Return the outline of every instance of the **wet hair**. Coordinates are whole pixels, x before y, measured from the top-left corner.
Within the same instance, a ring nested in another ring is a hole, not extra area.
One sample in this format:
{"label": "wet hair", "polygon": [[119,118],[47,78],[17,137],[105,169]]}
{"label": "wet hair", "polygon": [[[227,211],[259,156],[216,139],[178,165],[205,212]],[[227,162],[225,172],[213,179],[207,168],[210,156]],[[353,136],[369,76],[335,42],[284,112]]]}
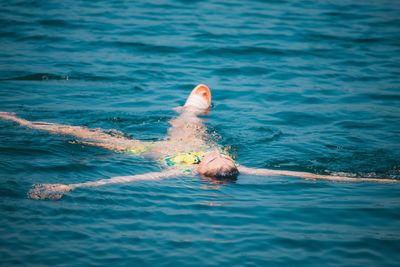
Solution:
{"label": "wet hair", "polygon": [[220,179],[223,180],[236,180],[239,173],[239,172],[236,166],[234,167],[236,168],[232,168],[226,169],[222,168],[216,172],[206,172],[208,171],[201,173],[201,174],[207,177]]}

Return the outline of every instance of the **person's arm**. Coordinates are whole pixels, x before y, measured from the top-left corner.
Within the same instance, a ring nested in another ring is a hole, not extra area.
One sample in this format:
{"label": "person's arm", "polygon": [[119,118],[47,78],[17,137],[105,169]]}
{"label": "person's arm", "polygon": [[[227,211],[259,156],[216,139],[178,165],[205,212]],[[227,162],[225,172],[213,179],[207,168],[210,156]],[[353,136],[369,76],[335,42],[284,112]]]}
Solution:
{"label": "person's arm", "polygon": [[33,122],[17,117],[15,114],[6,112],[0,112],[0,119],[12,121],[26,127],[33,129],[45,131],[54,134],[73,136],[78,138],[90,140],[100,142],[98,146],[108,149],[113,150],[124,150],[136,147],[141,147],[146,145],[146,143],[139,140],[131,139],[122,136],[109,134],[98,128],[92,129],[86,127],[76,126],[63,125],[59,124],[42,122]]}
{"label": "person's arm", "polygon": [[258,168],[251,168],[243,166],[238,167],[240,173],[252,175],[263,176],[289,176],[298,177],[311,180],[317,180],[315,179],[324,180],[334,181],[355,182],[367,182],[390,183],[396,183],[400,182],[400,180],[384,178],[367,178],[359,177],[361,178],[353,177],[342,176],[330,175],[322,175],[305,172],[290,171],[280,170],[262,169]]}
{"label": "person's arm", "polygon": [[32,199],[49,199],[56,200],[62,198],[64,194],[73,190],[80,188],[94,187],[112,184],[124,183],[128,183],[138,181],[150,181],[159,180],[170,177],[182,175],[182,171],[175,169],[172,169],[161,172],[153,172],[130,176],[119,176],[107,179],[102,179],[97,181],[93,181],[81,183],[69,184],[39,184],[33,185],[28,193],[28,197]]}

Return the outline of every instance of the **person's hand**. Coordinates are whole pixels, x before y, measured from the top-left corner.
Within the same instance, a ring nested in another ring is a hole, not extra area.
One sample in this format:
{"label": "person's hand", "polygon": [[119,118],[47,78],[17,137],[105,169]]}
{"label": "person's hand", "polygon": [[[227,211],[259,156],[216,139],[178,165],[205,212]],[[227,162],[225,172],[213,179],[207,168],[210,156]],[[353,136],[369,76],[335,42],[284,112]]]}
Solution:
{"label": "person's hand", "polygon": [[46,199],[57,200],[63,197],[64,193],[71,191],[73,189],[71,186],[63,184],[34,184],[28,193],[28,197],[32,199]]}

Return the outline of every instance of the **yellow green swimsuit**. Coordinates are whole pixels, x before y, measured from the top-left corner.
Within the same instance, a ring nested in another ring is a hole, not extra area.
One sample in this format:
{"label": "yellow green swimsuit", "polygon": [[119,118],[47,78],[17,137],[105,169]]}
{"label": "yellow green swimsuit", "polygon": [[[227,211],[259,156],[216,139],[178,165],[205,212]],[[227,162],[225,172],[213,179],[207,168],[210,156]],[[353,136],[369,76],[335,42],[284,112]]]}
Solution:
{"label": "yellow green swimsuit", "polygon": [[174,156],[169,156],[165,157],[164,161],[166,166],[179,166],[181,165],[186,166],[200,163],[200,162],[202,158],[206,152],[190,152],[186,153],[180,153]]}
{"label": "yellow green swimsuit", "polygon": [[[200,162],[202,158],[206,153],[205,151],[199,151],[201,152],[196,152],[180,153],[176,155],[172,156],[166,156],[162,161],[162,163],[169,167],[175,166],[184,167],[188,167],[192,165],[200,163]],[[128,153],[137,154],[141,154],[146,152],[150,150],[152,144],[148,144],[144,145],[140,145],[130,148],[125,151]]]}
{"label": "yellow green swimsuit", "polygon": [[[168,167],[175,167],[182,168],[184,172],[191,172],[191,166],[195,164],[199,164],[204,156],[208,151],[199,151],[197,152],[184,152],[171,156],[167,156],[163,159],[161,161],[162,164]],[[149,151],[154,144],[155,143],[150,143],[143,145],[143,144],[127,149],[126,152],[136,154],[142,154]],[[228,154],[225,150],[221,150],[220,153],[228,155]]]}

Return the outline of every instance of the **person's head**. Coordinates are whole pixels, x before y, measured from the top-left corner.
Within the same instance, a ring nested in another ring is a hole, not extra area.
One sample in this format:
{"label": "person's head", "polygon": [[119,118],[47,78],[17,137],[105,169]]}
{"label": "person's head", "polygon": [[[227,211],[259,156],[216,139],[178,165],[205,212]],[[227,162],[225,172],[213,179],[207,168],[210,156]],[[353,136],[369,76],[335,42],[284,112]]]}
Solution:
{"label": "person's head", "polygon": [[189,108],[196,109],[200,111],[205,111],[209,109],[211,105],[211,94],[210,90],[207,86],[203,84],[199,84],[194,88],[189,96],[186,101],[184,105],[185,108]]}
{"label": "person's head", "polygon": [[217,150],[209,152],[204,155],[200,163],[198,164],[197,169],[198,173],[203,176],[208,177],[220,179],[226,179],[226,180],[230,179],[235,180],[239,173],[238,169],[235,164],[234,160],[230,157],[226,155],[222,154]]}

